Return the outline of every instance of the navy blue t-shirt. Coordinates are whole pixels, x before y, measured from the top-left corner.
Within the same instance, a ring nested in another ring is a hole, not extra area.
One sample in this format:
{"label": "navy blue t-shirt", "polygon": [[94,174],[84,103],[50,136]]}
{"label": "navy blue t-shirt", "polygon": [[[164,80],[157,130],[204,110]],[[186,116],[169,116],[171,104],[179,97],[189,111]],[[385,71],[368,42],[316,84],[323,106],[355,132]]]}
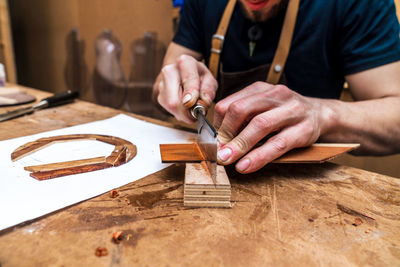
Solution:
{"label": "navy blue t-shirt", "polygon": [[[284,72],[288,87],[302,95],[325,98],[339,98],[344,82],[344,76],[355,73],[400,60],[399,24],[397,19],[393,0],[301,0],[291,48],[287,61]],[[285,13],[285,9],[273,19],[260,24],[263,30],[263,36],[257,41],[253,57],[249,57],[249,48],[248,29],[254,24],[243,15],[241,8],[237,3],[231,19],[225,38],[221,60],[224,72],[232,72],[245,71],[271,62],[277,47]],[[185,0],[178,30],[173,41],[178,44],[201,53],[208,64],[210,53],[212,36],[216,31],[228,0]]]}

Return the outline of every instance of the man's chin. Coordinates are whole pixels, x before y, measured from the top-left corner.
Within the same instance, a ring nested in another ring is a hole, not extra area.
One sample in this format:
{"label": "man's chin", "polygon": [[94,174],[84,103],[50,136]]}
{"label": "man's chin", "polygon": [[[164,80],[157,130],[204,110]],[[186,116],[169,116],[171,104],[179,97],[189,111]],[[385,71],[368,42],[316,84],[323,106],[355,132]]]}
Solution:
{"label": "man's chin", "polygon": [[257,23],[266,21],[270,19],[274,18],[279,14],[281,10],[287,7],[287,4],[289,0],[282,0],[282,1],[278,3],[273,6],[263,9],[256,10],[252,10],[243,3],[243,2],[239,1],[242,11],[246,18],[250,19],[252,21]]}

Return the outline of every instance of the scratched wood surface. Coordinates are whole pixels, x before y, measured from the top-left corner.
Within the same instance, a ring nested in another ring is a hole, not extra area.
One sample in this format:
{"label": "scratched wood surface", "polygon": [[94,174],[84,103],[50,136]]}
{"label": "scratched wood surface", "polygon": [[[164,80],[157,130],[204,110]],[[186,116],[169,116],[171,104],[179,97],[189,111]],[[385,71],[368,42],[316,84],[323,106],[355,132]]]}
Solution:
{"label": "scratched wood surface", "polygon": [[[254,174],[240,175],[230,168],[226,169],[232,185],[232,209],[192,208],[183,208],[183,187],[184,165],[176,165],[120,188],[119,197],[111,198],[109,193],[86,201],[25,224],[0,232],[0,266],[120,266],[143,265],[228,265],[232,266],[291,265],[319,266],[324,265],[350,265],[396,266],[400,265],[400,180],[393,178],[353,168],[326,163],[296,165],[288,164],[272,164]],[[0,140],[51,130],[110,117],[119,111],[79,101],[73,104],[41,111],[29,116],[0,124]],[[125,235],[119,244],[112,243],[112,234],[119,230],[124,231]],[[108,251],[108,256],[98,257],[94,253],[97,247],[105,247]],[[39,97],[48,95],[42,92],[32,91]]]}

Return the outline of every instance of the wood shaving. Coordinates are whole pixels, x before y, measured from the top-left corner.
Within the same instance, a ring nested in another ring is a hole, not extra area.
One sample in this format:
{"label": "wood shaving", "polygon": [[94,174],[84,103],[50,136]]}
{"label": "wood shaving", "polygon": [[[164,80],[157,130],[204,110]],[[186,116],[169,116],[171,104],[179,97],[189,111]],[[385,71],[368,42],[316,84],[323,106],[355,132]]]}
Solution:
{"label": "wood shaving", "polygon": [[103,247],[98,247],[97,249],[96,247],[95,254],[96,256],[100,257],[108,255],[108,251],[107,248]]}
{"label": "wood shaving", "polygon": [[110,193],[110,197],[113,198],[115,198],[119,196],[119,191],[117,190],[112,190]]}
{"label": "wood shaving", "polygon": [[118,231],[114,233],[112,237],[114,242],[117,244],[119,244],[123,237],[123,231]]}

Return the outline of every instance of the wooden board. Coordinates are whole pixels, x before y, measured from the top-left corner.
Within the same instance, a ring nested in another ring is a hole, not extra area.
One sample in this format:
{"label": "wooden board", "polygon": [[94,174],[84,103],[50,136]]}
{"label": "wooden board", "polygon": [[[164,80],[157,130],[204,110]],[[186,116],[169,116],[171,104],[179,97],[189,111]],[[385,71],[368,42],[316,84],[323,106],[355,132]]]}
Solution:
{"label": "wooden board", "polygon": [[[306,148],[297,148],[287,153],[271,163],[322,163],[332,159],[342,154],[350,151],[360,146],[357,144],[337,144],[335,143],[329,144],[318,143]],[[162,162],[166,163],[191,162],[200,162],[204,160],[204,158],[201,154],[199,147],[196,143],[190,143],[186,144],[161,144],[160,147]]]}
{"label": "wooden board", "polygon": [[163,163],[189,162],[199,162],[205,160],[203,156],[197,143],[186,143],[182,144],[160,144],[160,148],[161,158]]}
{"label": "wooden board", "polygon": [[[232,194],[233,209],[183,208],[183,181],[185,170],[183,165],[175,165],[120,188],[118,197],[111,198],[109,192],[30,222],[0,232],[0,266],[120,266],[186,265],[209,266],[215,265],[236,266],[293,266],[398,266],[400,261],[400,180],[390,177],[354,168],[327,163],[317,164],[270,164],[258,172],[246,175],[238,174],[232,167],[225,168],[230,179]],[[34,114],[1,123],[0,140],[14,138],[108,118],[121,112],[86,102],[77,101],[72,104],[39,111]],[[117,245],[112,240],[112,233],[123,230],[126,237]],[[94,256],[98,246],[107,248],[109,255],[101,257]],[[40,99],[51,95],[45,92],[30,90]],[[165,122],[142,117],[138,118],[168,126]],[[357,218],[362,219],[362,225],[353,226]],[[4,112],[8,108],[0,108]]]}

